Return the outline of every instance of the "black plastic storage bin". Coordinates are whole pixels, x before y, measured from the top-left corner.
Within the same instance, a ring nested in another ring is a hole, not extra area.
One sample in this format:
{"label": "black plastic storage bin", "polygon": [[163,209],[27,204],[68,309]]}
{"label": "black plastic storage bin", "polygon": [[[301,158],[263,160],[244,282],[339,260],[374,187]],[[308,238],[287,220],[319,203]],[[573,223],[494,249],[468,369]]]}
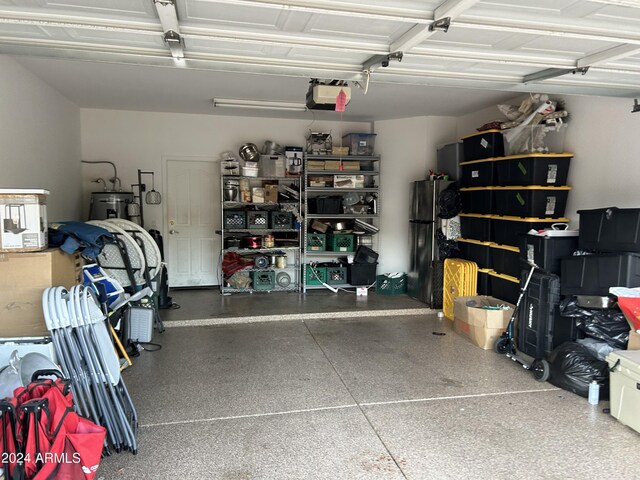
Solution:
{"label": "black plastic storage bin", "polygon": [[357,248],[354,258],[354,263],[365,264],[376,264],[379,254],[367,246],[362,245]]}
{"label": "black plastic storage bin", "polygon": [[573,154],[569,153],[562,153],[558,154],[534,154],[516,155],[495,159],[495,171],[496,185],[509,186],[522,185],[548,185],[561,186],[566,185],[569,167]]}
{"label": "black plastic storage bin", "polygon": [[472,261],[478,264],[478,268],[492,269],[490,250],[491,242],[485,242],[477,240],[461,238],[457,239],[458,248],[460,252],[460,258]]}
{"label": "black plastic storage bin", "polygon": [[469,188],[461,188],[460,191],[462,203],[462,210],[464,213],[487,214],[494,214],[494,204],[493,187],[471,187]]}
{"label": "black plastic storage bin", "polygon": [[[575,341],[577,332],[574,319],[561,317],[559,312],[560,294],[560,280],[558,276],[551,274],[539,272],[534,272],[520,306],[516,327],[516,334],[518,350],[536,359],[544,358],[557,346],[567,341]],[[521,281],[523,285],[529,273],[529,269],[522,272]]]}
{"label": "black plastic storage bin", "polygon": [[462,172],[461,186],[466,187],[470,187],[491,186],[495,184],[495,167],[493,159],[485,159],[467,162],[463,162],[460,164]]}
{"label": "black plastic storage bin", "polygon": [[491,270],[489,269],[478,269],[477,284],[477,291],[478,295],[485,295],[490,296],[492,295],[491,290],[491,285],[489,272],[490,274]]}
{"label": "black plastic storage bin", "polygon": [[354,286],[368,286],[376,283],[376,277],[377,263],[354,263],[349,265],[348,263],[347,276],[348,283]]}
{"label": "black plastic storage bin", "polygon": [[599,209],[587,210],[579,210],[580,220],[579,246],[580,250],[590,250],[604,252],[640,252],[640,209],[621,209],[613,207]]}
{"label": "black plastic storage bin", "polygon": [[320,196],[316,197],[312,197],[308,199],[309,214],[338,214],[342,213],[342,196]]}
{"label": "black plastic storage bin", "polygon": [[519,248],[507,245],[501,245],[494,243],[490,243],[491,268],[497,272],[518,278],[520,275],[522,268],[520,260],[520,252]]}
{"label": "black plastic storage bin", "polygon": [[564,215],[568,196],[571,187],[565,186],[559,187],[537,186],[532,186],[512,187],[494,187],[493,191],[496,214],[501,215],[524,217],[560,217]]}
{"label": "black plastic storage bin", "polygon": [[461,236],[464,238],[473,239],[483,241],[492,241],[491,215],[459,213],[460,221]]}
{"label": "black plastic storage bin", "polygon": [[555,223],[568,223],[570,219],[564,218],[525,218],[506,216],[491,216],[491,226],[493,233],[493,241],[499,244],[515,246],[519,246],[519,235],[524,234],[532,229],[536,230],[549,229]]}
{"label": "black plastic storage bin", "polygon": [[583,295],[604,296],[608,295],[610,287],[620,286],[625,287],[635,287],[640,286],[640,254],[630,253],[609,253],[568,257],[561,259],[561,295]]}
{"label": "black plastic storage bin", "polygon": [[564,257],[571,256],[578,248],[578,236],[554,236],[527,234],[519,235],[520,259],[526,263],[533,262],[541,269],[547,272],[558,275],[560,274],[560,259]]}
{"label": "black plastic storage bin", "polygon": [[491,270],[489,273],[492,296],[496,298],[510,303],[515,305],[519,294],[519,282],[518,278],[492,271]]}
{"label": "black plastic storage bin", "polygon": [[488,158],[504,156],[504,140],[501,130],[494,129],[476,133],[462,138],[464,155],[464,160],[469,161]]}

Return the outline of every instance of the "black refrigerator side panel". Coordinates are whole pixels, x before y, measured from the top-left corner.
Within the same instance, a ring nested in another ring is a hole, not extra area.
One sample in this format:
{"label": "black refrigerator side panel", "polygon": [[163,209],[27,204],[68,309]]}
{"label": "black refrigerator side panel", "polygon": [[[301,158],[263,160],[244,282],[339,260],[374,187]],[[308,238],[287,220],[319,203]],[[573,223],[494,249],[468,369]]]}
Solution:
{"label": "black refrigerator side panel", "polygon": [[434,186],[433,182],[427,181],[418,181],[412,183],[412,194],[411,203],[410,220],[423,221],[434,221]]}
{"label": "black refrigerator side panel", "polygon": [[410,243],[410,270],[408,273],[408,295],[426,303],[431,303],[433,290],[432,260],[431,256],[433,237],[433,223],[419,223],[411,222],[409,235]]}

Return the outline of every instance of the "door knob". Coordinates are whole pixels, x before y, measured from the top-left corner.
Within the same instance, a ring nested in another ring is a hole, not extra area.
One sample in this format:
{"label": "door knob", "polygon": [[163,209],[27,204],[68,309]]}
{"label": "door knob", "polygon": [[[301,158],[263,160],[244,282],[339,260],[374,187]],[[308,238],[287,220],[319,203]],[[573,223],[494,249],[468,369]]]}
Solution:
{"label": "door knob", "polygon": [[175,234],[179,233],[178,231],[174,230],[170,230],[169,233],[171,234]]}

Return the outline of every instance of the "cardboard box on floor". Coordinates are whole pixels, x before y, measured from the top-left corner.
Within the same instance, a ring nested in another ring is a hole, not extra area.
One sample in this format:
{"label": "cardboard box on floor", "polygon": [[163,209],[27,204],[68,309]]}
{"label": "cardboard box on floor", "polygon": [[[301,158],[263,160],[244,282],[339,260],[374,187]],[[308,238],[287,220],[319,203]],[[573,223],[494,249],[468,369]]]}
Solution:
{"label": "cardboard box on floor", "polygon": [[[504,331],[513,312],[514,305],[490,296],[468,296],[455,298],[454,303],[454,328],[457,333],[468,338],[473,343],[483,349],[492,349],[497,339]],[[494,310],[479,308],[485,306],[497,306],[499,305],[508,305],[510,308],[506,310]],[[475,307],[468,306],[473,300]]]}
{"label": "cardboard box on floor", "polygon": [[627,350],[640,350],[640,333],[637,332],[633,330],[632,329],[629,333],[629,337]]}
{"label": "cardboard box on floor", "polygon": [[82,263],[79,255],[69,255],[58,249],[48,249],[42,252],[20,253],[0,253],[0,332],[2,337],[26,337],[48,335],[48,331],[45,325],[42,307],[42,295],[45,288],[56,286],[62,286],[69,288],[81,281]]}

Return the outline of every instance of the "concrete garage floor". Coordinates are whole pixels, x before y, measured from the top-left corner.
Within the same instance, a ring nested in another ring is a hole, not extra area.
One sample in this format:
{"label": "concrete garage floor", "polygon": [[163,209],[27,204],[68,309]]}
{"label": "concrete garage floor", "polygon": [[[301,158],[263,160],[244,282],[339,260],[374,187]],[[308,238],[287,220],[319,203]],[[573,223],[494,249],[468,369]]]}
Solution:
{"label": "concrete garage floor", "polygon": [[[446,319],[441,320],[432,314],[313,319],[172,328],[154,339],[164,346],[159,352],[143,352],[123,374],[140,414],[139,455],[123,453],[104,459],[96,478],[111,479],[142,478],[157,479],[380,479],[637,478],[638,434],[602,412],[605,402],[594,408],[581,397],[535,381],[530,374],[507,359],[473,346],[454,332]],[[257,300],[235,297],[249,315],[263,312]],[[206,304],[211,292],[190,292],[191,300]],[[384,310],[385,299],[378,297],[378,311]],[[413,301],[403,296],[388,302]]]}

